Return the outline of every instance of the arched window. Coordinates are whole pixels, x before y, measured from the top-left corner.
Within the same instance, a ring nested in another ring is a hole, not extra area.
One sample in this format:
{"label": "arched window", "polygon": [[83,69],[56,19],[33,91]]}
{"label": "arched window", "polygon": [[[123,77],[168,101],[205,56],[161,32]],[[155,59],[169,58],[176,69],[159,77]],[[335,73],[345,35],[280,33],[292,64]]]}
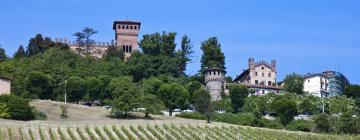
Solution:
{"label": "arched window", "polygon": [[125,27],[126,26],[122,25],[122,29],[125,29]]}
{"label": "arched window", "polygon": [[123,45],[123,52],[125,52],[125,45]]}
{"label": "arched window", "polygon": [[130,26],[130,29],[133,29],[133,26]]}
{"label": "arched window", "polygon": [[129,29],[129,27],[130,26],[126,25],[126,29]]}
{"label": "arched window", "polygon": [[134,26],[134,29],[137,30],[137,26]]}
{"label": "arched window", "polygon": [[216,71],[213,71],[213,75],[216,75]]}
{"label": "arched window", "polygon": [[121,29],[121,25],[118,25],[118,29]]}
{"label": "arched window", "polygon": [[132,51],[132,46],[130,44],[129,49],[130,54]]}
{"label": "arched window", "polygon": [[127,46],[126,44],[126,51],[124,52],[128,52],[129,48],[128,44]]}

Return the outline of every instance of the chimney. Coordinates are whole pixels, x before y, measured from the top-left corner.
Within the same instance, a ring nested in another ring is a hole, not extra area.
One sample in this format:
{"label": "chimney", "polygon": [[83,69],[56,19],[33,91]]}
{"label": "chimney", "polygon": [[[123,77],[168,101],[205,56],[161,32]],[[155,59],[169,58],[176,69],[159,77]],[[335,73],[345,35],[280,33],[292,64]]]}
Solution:
{"label": "chimney", "polygon": [[276,71],[276,60],[271,60],[271,67],[273,71]]}
{"label": "chimney", "polygon": [[252,70],[254,69],[254,58],[249,58],[248,61],[249,69]]}

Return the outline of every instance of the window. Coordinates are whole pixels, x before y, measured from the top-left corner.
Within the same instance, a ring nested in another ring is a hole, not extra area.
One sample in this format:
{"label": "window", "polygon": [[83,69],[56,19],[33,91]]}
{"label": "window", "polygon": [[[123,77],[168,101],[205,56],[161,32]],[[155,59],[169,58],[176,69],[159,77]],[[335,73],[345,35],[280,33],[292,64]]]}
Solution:
{"label": "window", "polygon": [[118,29],[121,29],[121,25],[118,25]]}
{"label": "window", "polygon": [[213,71],[213,75],[216,75],[216,71]]}
{"label": "window", "polygon": [[126,46],[126,48],[125,52],[128,52],[129,48],[127,44]]}
{"label": "window", "polygon": [[123,52],[125,52],[125,45],[123,45]]}
{"label": "window", "polygon": [[258,76],[258,72],[255,72],[255,76]]}
{"label": "window", "polygon": [[268,73],[268,77],[271,77],[271,73]]}
{"label": "window", "polygon": [[137,26],[134,26],[134,29],[137,30]]}
{"label": "window", "polygon": [[258,84],[258,80],[255,80],[255,84]]}
{"label": "window", "polygon": [[265,90],[262,90],[262,94],[265,94]]}
{"label": "window", "polygon": [[130,54],[132,51],[132,46],[130,44],[129,49]]}
{"label": "window", "polygon": [[272,86],[272,82],[270,81],[268,81],[268,86]]}
{"label": "window", "polygon": [[262,70],[264,70],[264,67],[261,67]]}
{"label": "window", "polygon": [[133,29],[133,26],[130,26],[130,29]]}
{"label": "window", "polygon": [[122,25],[122,29],[125,29],[125,27],[126,26]]}
{"label": "window", "polygon": [[129,27],[130,26],[126,25],[126,29],[129,29]]}
{"label": "window", "polygon": [[262,77],[264,77],[264,73],[262,73]]}

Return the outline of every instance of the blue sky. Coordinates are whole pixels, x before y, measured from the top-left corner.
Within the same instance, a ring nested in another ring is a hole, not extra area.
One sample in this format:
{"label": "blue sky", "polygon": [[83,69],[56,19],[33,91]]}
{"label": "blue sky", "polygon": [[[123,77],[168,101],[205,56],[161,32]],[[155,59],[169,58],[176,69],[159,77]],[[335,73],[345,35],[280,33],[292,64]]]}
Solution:
{"label": "blue sky", "polygon": [[227,74],[234,77],[247,67],[247,59],[254,56],[255,60],[267,60],[276,59],[278,73],[277,78],[279,82],[287,74],[294,72],[302,74],[318,72],[329,69],[338,70],[347,76],[351,83],[360,84],[360,67],[358,63],[360,55],[360,1],[356,0],[300,0],[296,1],[284,0],[186,0],[171,1],[167,0],[108,0],[104,1],[94,0],[63,0],[59,1],[47,0],[5,0],[0,2],[0,43],[6,50],[8,55],[12,56],[20,44],[27,45],[29,38],[39,33],[52,38],[65,37],[72,41],[76,39],[71,35],[86,26],[96,29],[99,33],[94,36],[95,41],[110,41],[115,38],[112,26],[114,20],[130,19],[142,22],[140,37],[144,34],[165,31],[178,32],[178,43],[181,36],[185,34],[192,39],[195,51],[195,56],[192,63],[188,65],[187,74],[194,74],[199,70],[201,54],[200,45],[202,41],[212,36],[217,36],[221,42],[223,51],[226,57]]}

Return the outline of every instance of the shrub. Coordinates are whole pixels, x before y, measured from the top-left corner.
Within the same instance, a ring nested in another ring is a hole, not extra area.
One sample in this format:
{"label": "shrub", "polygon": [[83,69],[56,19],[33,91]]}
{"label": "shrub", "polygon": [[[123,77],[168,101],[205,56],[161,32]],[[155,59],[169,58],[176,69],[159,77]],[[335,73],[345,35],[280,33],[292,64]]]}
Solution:
{"label": "shrub", "polygon": [[35,108],[32,108],[32,111],[34,115],[34,119],[39,120],[46,120],[47,119],[47,115],[45,113],[37,111]]}
{"label": "shrub", "polygon": [[10,115],[10,119],[21,120],[29,120],[34,119],[34,115],[31,108],[29,104],[29,101],[19,97],[12,95],[1,95],[0,98],[0,103],[6,104],[6,105],[8,108],[8,114]]}
{"label": "shrub", "polygon": [[286,128],[289,130],[295,131],[299,131],[310,132],[313,130],[313,123],[311,121],[301,120],[296,120],[294,121],[293,121],[289,124],[288,124]]}
{"label": "shrub", "polygon": [[59,115],[63,118],[67,118],[68,116],[68,106],[64,104],[61,104],[60,107],[61,114]]}
{"label": "shrub", "polygon": [[262,127],[274,129],[283,129],[283,125],[281,124],[279,120],[270,120],[263,118],[261,118],[257,120],[256,125],[258,127]]}
{"label": "shrub", "polygon": [[359,134],[360,132],[360,123],[358,118],[352,116],[352,112],[345,112],[347,113],[343,113],[340,118],[340,124],[339,129],[342,133],[355,134]]}
{"label": "shrub", "polygon": [[178,114],[175,115],[175,116],[183,118],[193,119],[200,120],[205,120],[206,118],[206,116],[200,113],[196,112],[192,113],[185,112]]}
{"label": "shrub", "polygon": [[315,117],[314,121],[316,130],[319,132],[329,132],[330,128],[330,124],[329,117],[327,114],[323,113]]}

